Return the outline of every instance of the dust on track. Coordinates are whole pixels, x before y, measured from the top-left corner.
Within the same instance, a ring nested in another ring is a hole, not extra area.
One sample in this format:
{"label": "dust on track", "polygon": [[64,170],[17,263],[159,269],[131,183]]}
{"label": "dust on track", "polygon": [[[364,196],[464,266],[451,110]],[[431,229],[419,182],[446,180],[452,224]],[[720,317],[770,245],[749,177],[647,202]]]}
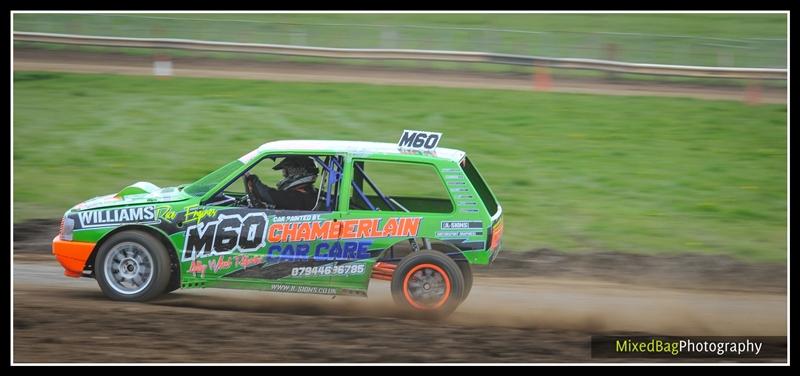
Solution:
{"label": "dust on track", "polygon": [[110,302],[99,291],[56,287],[43,290],[34,285],[15,286],[14,350],[16,362],[231,362],[254,363],[370,362],[379,363],[432,362],[564,362],[585,360],[590,356],[585,334],[560,330],[470,326],[410,320],[390,315],[378,316],[376,311],[357,313],[352,310],[333,308],[300,299],[289,301],[267,297],[263,300],[191,296],[181,293],[171,294],[148,304]]}

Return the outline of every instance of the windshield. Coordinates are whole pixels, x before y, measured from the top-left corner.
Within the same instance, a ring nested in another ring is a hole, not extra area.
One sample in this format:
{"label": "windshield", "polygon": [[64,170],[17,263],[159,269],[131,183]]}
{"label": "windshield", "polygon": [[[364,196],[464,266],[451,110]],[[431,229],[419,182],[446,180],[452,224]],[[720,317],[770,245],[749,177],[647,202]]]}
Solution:
{"label": "windshield", "polygon": [[222,181],[222,179],[226,178],[243,165],[239,160],[235,160],[209,174],[197,181],[185,187],[184,192],[193,196],[202,196]]}

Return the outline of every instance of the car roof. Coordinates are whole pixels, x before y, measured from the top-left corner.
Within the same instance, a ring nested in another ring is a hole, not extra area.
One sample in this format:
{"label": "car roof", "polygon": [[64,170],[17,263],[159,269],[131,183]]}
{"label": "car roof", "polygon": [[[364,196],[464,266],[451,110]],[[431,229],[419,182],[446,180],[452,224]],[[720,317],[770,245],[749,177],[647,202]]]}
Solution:
{"label": "car roof", "polygon": [[[264,152],[327,152],[357,154],[378,154],[401,155],[408,155],[410,151],[400,149],[397,144],[387,143],[356,141],[307,140],[283,140],[264,143],[259,147],[238,159],[245,164],[251,159]],[[466,153],[460,150],[445,148],[437,148],[432,152],[424,152],[424,154],[413,154],[418,155],[450,160],[459,163],[463,158]]]}

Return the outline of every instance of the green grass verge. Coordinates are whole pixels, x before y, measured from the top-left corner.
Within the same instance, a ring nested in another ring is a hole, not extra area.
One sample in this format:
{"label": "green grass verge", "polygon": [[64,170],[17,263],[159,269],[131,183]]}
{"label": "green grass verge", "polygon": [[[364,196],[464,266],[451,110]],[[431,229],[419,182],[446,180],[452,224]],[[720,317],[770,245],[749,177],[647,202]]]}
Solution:
{"label": "green grass verge", "polygon": [[13,138],[14,220],[59,216],[71,205],[94,196],[115,192],[134,181],[150,181],[161,186],[189,182],[269,140],[298,138],[360,140],[395,142],[403,128],[444,131],[442,146],[465,150],[473,159],[506,209],[507,249],[548,247],[570,251],[607,250],[650,253],[701,252],[727,254],[750,260],[785,261],[787,249],[787,107],[783,105],[748,106],[738,102],[692,100],[680,98],[625,97],[470,89],[429,88],[346,84],[281,83],[243,80],[135,77],[26,72],[14,74]]}

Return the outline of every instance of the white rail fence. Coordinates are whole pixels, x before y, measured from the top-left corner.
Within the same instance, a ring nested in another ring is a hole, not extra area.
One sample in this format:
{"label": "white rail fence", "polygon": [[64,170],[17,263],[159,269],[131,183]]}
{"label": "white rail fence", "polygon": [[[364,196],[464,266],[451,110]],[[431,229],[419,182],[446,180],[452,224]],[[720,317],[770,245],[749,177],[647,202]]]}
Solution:
{"label": "white rail fence", "polygon": [[454,51],[402,49],[371,49],[316,47],[272,44],[242,43],[163,38],[138,38],[80,35],[31,32],[14,32],[14,41],[113,47],[192,50],[216,52],[251,53],[329,58],[396,60],[421,60],[519,65],[538,67],[578,69],[635,74],[758,80],[787,80],[787,69],[775,68],[752,68],[695,66],[634,63],[593,59],[569,58],[557,58],[495,53]]}
{"label": "white rail fence", "polygon": [[[787,68],[788,40],[768,31],[754,33],[773,37],[741,37],[739,32],[720,36],[682,34],[680,24],[673,25],[671,34],[639,33],[596,30],[590,31],[552,29],[555,25],[543,29],[531,30],[543,20],[535,15],[526,15],[528,23],[512,23],[507,27],[468,26],[446,23],[427,24],[434,20],[424,15],[413,18],[422,24],[403,24],[395,17],[366,18],[346,16],[316,17],[277,15],[217,15],[197,14],[193,15],[145,14],[72,13],[68,14],[14,14],[14,31],[142,38],[169,38],[240,43],[266,43],[282,45],[369,49],[398,49],[479,52],[504,54],[604,60],[634,63],[697,66],[776,68]],[[498,15],[495,20],[519,18],[517,15]],[[450,21],[467,20],[457,15]],[[772,22],[780,22],[780,17],[775,17]]]}

